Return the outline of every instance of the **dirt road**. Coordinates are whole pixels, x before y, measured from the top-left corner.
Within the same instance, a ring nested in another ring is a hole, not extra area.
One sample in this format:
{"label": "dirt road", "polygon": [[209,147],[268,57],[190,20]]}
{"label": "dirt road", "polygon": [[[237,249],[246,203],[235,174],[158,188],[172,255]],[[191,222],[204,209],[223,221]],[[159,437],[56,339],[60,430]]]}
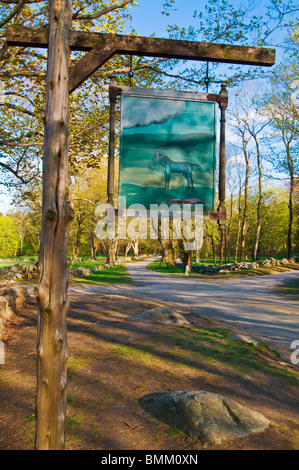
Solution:
{"label": "dirt road", "polygon": [[221,279],[213,279],[185,278],[165,275],[148,270],[145,266],[153,260],[147,260],[134,264],[128,264],[128,270],[134,281],[133,284],[104,287],[97,285],[70,285],[70,293],[94,293],[98,292],[124,295],[152,300],[162,300],[174,306],[178,305],[182,308],[191,310],[203,316],[225,320],[243,330],[257,334],[266,340],[283,345],[288,349],[292,341],[299,339],[299,302],[291,301],[276,294],[274,288],[286,280],[299,279],[299,271],[293,271],[263,276]]}

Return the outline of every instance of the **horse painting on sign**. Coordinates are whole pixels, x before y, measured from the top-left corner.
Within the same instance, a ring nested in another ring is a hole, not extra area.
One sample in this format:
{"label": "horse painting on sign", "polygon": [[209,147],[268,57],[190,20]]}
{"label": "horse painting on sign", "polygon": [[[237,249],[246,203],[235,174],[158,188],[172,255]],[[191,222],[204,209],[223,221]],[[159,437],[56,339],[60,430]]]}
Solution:
{"label": "horse painting on sign", "polygon": [[164,153],[158,149],[154,153],[153,161],[161,160],[162,165],[163,169],[165,178],[165,185],[164,189],[169,191],[170,177],[171,173],[181,173],[186,179],[188,184],[187,189],[188,191],[191,187],[192,191],[194,190],[193,179],[192,174],[194,166],[201,171],[201,168],[199,164],[194,164],[187,162],[176,162],[172,160]]}
{"label": "horse painting on sign", "polygon": [[203,206],[204,213],[214,210],[216,135],[215,127],[216,113],[216,106],[214,102],[204,101],[192,101],[189,94],[185,101],[182,91],[178,99],[157,97],[159,91],[155,90],[153,97],[149,97],[150,90],[145,90],[146,96],[142,96],[139,89],[138,96],[133,96],[134,88],[132,94],[122,95],[119,189],[119,196],[125,196],[127,206],[138,203],[150,209],[151,204],[158,204],[166,200],[199,200],[204,201]]}

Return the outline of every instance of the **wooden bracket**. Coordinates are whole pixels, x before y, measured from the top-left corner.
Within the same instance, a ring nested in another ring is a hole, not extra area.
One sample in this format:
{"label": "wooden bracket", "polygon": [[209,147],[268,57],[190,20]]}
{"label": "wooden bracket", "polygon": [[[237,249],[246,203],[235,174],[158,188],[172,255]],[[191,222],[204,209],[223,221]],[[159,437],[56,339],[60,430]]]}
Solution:
{"label": "wooden bracket", "polygon": [[95,47],[73,66],[70,68],[69,85],[69,92],[70,94],[77,88],[87,79],[99,68],[113,56],[114,50],[111,44],[105,44],[104,47],[99,48]]}

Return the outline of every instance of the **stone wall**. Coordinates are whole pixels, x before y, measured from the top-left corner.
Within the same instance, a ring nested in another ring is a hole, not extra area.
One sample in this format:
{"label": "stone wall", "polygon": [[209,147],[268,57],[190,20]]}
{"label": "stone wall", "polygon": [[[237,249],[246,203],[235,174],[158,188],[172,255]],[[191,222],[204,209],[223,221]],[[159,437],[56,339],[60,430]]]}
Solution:
{"label": "stone wall", "polygon": [[24,278],[26,279],[35,277],[37,274],[37,268],[35,264],[29,264],[23,265],[15,264],[17,265],[10,266],[0,267],[0,282],[5,281],[16,281]]}
{"label": "stone wall", "polygon": [[11,321],[16,313],[22,308],[26,301],[28,296],[26,288],[17,283],[13,281],[7,281],[0,284],[0,340],[2,341],[5,336],[5,327],[8,321]]}
{"label": "stone wall", "polygon": [[[299,262],[299,256],[295,256],[290,259],[285,259],[279,260],[272,258],[264,260],[253,262],[242,262],[230,264],[223,265],[219,267],[215,267],[211,265],[202,265],[192,264],[192,269],[194,273],[215,275],[216,274],[234,271],[250,269],[254,269],[271,267],[276,266],[284,266],[292,264],[295,264]],[[183,267],[181,260],[176,260],[176,265]]]}

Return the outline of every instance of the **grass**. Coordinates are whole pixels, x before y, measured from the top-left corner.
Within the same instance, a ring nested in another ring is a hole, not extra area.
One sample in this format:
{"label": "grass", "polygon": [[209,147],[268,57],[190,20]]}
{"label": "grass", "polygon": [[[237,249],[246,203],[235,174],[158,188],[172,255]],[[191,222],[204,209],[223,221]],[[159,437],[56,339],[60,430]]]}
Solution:
{"label": "grass", "polygon": [[[218,369],[234,374],[249,374],[257,371],[270,374],[291,384],[298,384],[298,374],[289,368],[280,365],[276,362],[280,355],[277,351],[262,343],[254,344],[230,339],[233,333],[228,329],[209,327],[194,328],[187,326],[182,326],[175,329],[168,328],[154,337],[152,344],[134,345],[110,345],[109,349],[112,355],[135,366],[148,365],[159,369],[160,360],[156,356],[156,351],[163,347],[163,362],[175,360],[172,367],[179,368],[182,372],[189,368],[185,362],[197,364],[199,360],[203,367],[210,365]],[[166,344],[168,351],[164,349]],[[165,362],[163,367],[165,371]]]}
{"label": "grass", "polygon": [[299,301],[299,280],[297,279],[298,280],[293,280],[286,282],[281,286],[275,289],[277,293],[290,299],[291,300]]}
{"label": "grass", "polygon": [[127,267],[122,265],[119,265],[98,271],[97,271],[89,276],[82,278],[74,278],[74,281],[77,282],[90,284],[103,285],[124,284],[128,284],[132,282],[132,279],[128,272]]}
{"label": "grass", "polygon": [[157,260],[147,265],[147,269],[157,272],[161,273],[170,274],[177,273],[181,274],[183,271],[181,267],[176,266],[168,268],[166,263],[165,261],[163,266],[162,267],[160,260]]}
{"label": "grass", "polygon": [[[209,278],[217,276],[217,278],[234,277],[261,276],[266,275],[293,270],[299,270],[299,265],[290,264],[290,265],[267,267],[263,268],[251,269],[247,269],[222,273],[213,275],[193,273],[189,274],[189,276],[194,277],[204,277]],[[168,268],[166,262],[161,267],[160,260],[157,260],[147,265],[147,269],[157,272],[167,274],[173,274],[180,275],[185,277],[185,275],[182,268],[178,266]]]}
{"label": "grass", "polygon": [[0,262],[0,267],[4,267],[13,266],[17,264],[22,265],[31,265],[36,263],[37,261],[24,262],[21,260],[17,260],[19,261],[9,262]]}
{"label": "grass", "polygon": [[105,264],[106,260],[107,259],[103,258],[98,260],[92,261],[76,261],[73,265],[72,269],[76,269],[83,266],[84,267],[88,269],[94,268],[97,267],[102,266]]}
{"label": "grass", "polygon": [[285,367],[281,367],[265,360],[265,355],[276,360],[280,354],[263,343],[256,345],[229,339],[233,333],[229,329],[201,328],[195,330],[189,327],[182,326],[173,340],[173,346],[180,352],[186,351],[189,358],[198,357],[206,363],[219,364],[233,371],[247,373],[258,371],[265,373],[270,373],[290,383],[298,383],[298,375],[290,369]]}

